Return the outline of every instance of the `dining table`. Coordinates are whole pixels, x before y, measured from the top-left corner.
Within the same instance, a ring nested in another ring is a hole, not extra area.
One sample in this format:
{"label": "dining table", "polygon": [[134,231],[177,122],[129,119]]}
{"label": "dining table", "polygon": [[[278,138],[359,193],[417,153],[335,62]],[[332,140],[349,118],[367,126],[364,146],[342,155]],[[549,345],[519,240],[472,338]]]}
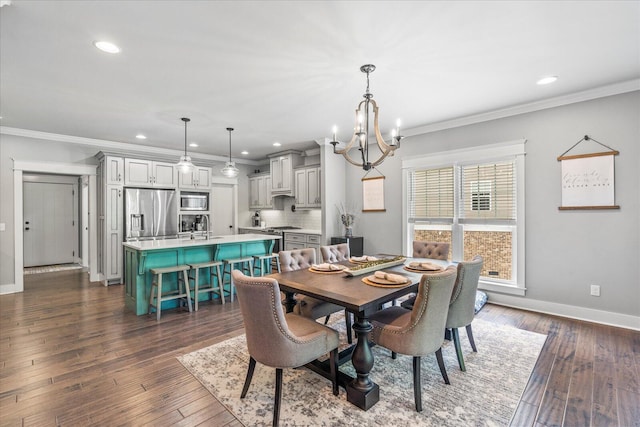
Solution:
{"label": "dining table", "polygon": [[[427,261],[445,268],[451,262],[438,260],[407,258],[403,264],[388,267],[380,266],[380,271],[407,277],[407,284],[383,286],[374,284],[366,280],[372,273],[350,276],[343,271],[333,272],[323,272],[308,268],[293,271],[274,273],[267,276],[277,280],[281,290],[286,296],[284,304],[287,312],[291,312],[296,303],[294,294],[302,294],[341,306],[354,315],[355,320],[352,328],[356,337],[355,345],[351,348],[342,351],[340,356],[341,364],[349,355],[356,374],[355,378],[340,371],[338,380],[340,385],[345,388],[349,402],[364,410],[368,410],[379,401],[379,387],[371,378],[370,374],[374,364],[374,357],[369,339],[373,327],[369,321],[369,317],[384,305],[408,294],[417,292],[418,286],[423,273],[407,270],[406,266],[413,261]],[[307,367],[329,379],[328,363],[315,362]],[[336,264],[354,267],[353,263],[343,261]]]}

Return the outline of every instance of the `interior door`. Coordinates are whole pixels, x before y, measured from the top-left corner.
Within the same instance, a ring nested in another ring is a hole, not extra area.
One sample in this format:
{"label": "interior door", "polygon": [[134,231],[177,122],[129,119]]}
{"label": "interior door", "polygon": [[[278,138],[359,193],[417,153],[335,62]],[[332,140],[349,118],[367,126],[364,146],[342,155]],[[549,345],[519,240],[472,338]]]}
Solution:
{"label": "interior door", "polygon": [[210,206],[213,236],[215,236],[235,234],[235,210],[236,202],[234,189],[232,185],[228,185],[214,184],[212,188]]}
{"label": "interior door", "polygon": [[77,226],[76,185],[60,183],[30,182],[24,182],[23,194],[24,200],[23,208],[24,262],[24,267],[69,263],[75,262],[79,236]]}

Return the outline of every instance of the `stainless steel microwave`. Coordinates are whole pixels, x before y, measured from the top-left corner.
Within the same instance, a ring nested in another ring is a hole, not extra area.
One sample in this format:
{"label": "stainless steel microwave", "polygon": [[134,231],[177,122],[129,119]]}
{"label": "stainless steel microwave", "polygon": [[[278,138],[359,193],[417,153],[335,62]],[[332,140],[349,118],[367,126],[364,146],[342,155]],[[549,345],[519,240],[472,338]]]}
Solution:
{"label": "stainless steel microwave", "polygon": [[209,193],[197,192],[184,192],[184,191],[180,193],[180,210],[185,211],[209,211]]}

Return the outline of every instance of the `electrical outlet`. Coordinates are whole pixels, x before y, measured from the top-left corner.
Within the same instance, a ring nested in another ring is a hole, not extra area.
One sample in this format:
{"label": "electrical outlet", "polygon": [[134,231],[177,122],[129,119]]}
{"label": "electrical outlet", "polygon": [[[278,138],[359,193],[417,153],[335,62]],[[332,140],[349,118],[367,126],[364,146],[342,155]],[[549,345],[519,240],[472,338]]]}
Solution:
{"label": "electrical outlet", "polygon": [[591,296],[600,296],[600,286],[598,285],[591,285],[590,288],[590,292]]}
{"label": "electrical outlet", "polygon": [[4,231],[6,230],[6,226],[5,223],[0,223],[0,231]]}

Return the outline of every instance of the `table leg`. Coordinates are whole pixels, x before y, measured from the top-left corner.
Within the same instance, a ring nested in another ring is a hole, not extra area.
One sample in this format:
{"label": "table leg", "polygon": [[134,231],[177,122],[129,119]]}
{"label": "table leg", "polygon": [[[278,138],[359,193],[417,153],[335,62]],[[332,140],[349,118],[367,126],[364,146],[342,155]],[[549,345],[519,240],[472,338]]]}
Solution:
{"label": "table leg", "polygon": [[379,399],[379,387],[368,377],[374,363],[374,358],[369,343],[368,337],[373,328],[370,323],[367,317],[358,315],[354,324],[353,329],[357,338],[357,342],[352,354],[352,363],[358,376],[346,387],[348,401],[362,409],[367,410],[373,406]]}
{"label": "table leg", "polygon": [[287,313],[293,312],[293,309],[296,304],[296,301],[294,297],[294,293],[292,292],[285,292],[285,308]]}

